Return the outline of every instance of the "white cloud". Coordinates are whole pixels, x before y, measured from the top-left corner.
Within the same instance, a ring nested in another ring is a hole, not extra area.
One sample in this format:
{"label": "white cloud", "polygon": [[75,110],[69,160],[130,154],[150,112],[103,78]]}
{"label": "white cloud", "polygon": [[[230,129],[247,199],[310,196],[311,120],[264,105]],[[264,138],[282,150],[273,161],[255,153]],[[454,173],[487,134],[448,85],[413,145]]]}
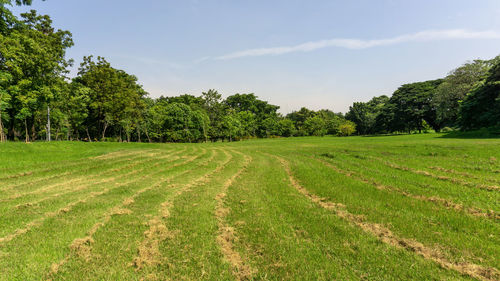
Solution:
{"label": "white cloud", "polygon": [[[349,39],[338,38],[332,39],[308,42],[302,44],[291,46],[284,46],[268,48],[261,48],[244,50],[231,53],[213,58],[219,60],[226,60],[247,57],[251,57],[271,55],[279,55],[297,52],[308,52],[323,48],[334,47],[350,49],[363,49],[375,47],[386,46],[411,42],[420,42],[444,40],[463,39],[500,39],[500,32],[492,31],[471,31],[460,29],[452,30],[434,30],[424,31],[412,34],[408,34],[396,37],[383,39],[373,40]],[[207,58],[202,59],[206,60]]]}

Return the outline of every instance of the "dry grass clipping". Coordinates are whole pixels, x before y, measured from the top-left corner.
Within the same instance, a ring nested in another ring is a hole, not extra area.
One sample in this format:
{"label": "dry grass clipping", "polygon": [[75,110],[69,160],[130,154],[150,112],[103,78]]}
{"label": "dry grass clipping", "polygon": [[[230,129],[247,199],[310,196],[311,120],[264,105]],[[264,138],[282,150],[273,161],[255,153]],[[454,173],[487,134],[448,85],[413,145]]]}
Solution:
{"label": "dry grass clipping", "polygon": [[287,161],[281,157],[275,156],[280,162],[287,174],[292,185],[302,194],[318,205],[326,209],[333,211],[336,215],[354,225],[358,226],[366,232],[375,236],[383,242],[398,248],[402,248],[413,252],[421,256],[426,259],[432,260],[444,268],[454,270],[460,273],[480,280],[493,281],[500,280],[500,271],[495,268],[486,268],[482,266],[466,262],[460,263],[454,263],[450,261],[437,249],[426,246],[419,242],[412,239],[400,238],[395,235],[386,227],[380,224],[366,222],[362,216],[349,213],[346,209],[344,205],[325,201],[309,192],[303,187],[299,183],[294,177]]}
{"label": "dry grass clipping", "polygon": [[224,207],[224,200],[228,189],[241,174],[245,171],[252,160],[250,156],[245,156],[245,162],[242,168],[230,178],[225,183],[221,192],[215,198],[217,205],[215,212],[215,216],[218,222],[219,234],[216,239],[226,260],[228,261],[233,269],[233,274],[237,280],[249,280],[256,271],[246,264],[241,256],[234,248],[233,242],[237,240],[234,228],[227,225],[225,219],[230,212],[229,208]]}
{"label": "dry grass clipping", "polygon": [[312,157],[314,159],[318,161],[337,172],[346,176],[354,178],[364,183],[369,184],[380,190],[387,190],[395,192],[407,197],[422,201],[432,202],[440,205],[452,210],[461,211],[473,216],[477,217],[481,217],[495,219],[497,220],[500,219],[500,214],[499,214],[492,210],[485,211],[480,209],[471,207],[467,208],[460,204],[435,196],[428,197],[421,195],[415,195],[402,190],[396,187],[381,184],[372,179],[368,179],[357,173],[350,171],[346,171],[335,166],[330,163],[320,159]]}

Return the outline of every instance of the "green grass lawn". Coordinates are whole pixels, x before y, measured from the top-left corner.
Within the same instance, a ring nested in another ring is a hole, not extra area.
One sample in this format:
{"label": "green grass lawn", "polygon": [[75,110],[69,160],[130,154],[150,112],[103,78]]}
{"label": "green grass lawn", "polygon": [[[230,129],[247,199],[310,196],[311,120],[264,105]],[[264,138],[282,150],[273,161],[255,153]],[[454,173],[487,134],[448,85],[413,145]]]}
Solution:
{"label": "green grass lawn", "polygon": [[0,144],[0,280],[339,280],[500,280],[500,139],[444,138],[439,134],[376,137],[267,139],[232,143],[190,144],[78,143],[69,142]]}

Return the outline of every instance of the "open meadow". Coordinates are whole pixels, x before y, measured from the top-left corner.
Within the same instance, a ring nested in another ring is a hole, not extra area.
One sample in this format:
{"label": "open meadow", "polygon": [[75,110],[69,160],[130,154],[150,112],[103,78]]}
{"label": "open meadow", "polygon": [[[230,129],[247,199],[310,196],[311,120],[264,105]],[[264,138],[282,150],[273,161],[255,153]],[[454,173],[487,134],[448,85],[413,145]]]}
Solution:
{"label": "open meadow", "polygon": [[0,280],[418,280],[500,280],[500,139],[474,139],[444,138],[438,134],[376,137],[317,137],[256,140],[228,143],[188,144],[88,143],[69,142],[0,144]]}

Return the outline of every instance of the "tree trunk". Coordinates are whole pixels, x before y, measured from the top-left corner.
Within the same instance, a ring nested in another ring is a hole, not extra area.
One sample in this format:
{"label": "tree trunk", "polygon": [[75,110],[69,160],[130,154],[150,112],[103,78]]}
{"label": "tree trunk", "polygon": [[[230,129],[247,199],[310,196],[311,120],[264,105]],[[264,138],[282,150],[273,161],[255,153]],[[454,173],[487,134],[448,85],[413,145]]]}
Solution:
{"label": "tree trunk", "polygon": [[9,112],[8,110],[9,119],[8,126],[7,139],[14,140],[15,140],[16,136],[15,125],[15,117],[14,113],[10,110]]}
{"label": "tree trunk", "polygon": [[50,114],[50,107],[48,104],[47,109],[47,141],[50,142],[51,140],[51,131]]}
{"label": "tree trunk", "polygon": [[102,134],[102,140],[103,142],[105,138],[105,134],[108,126],[108,122],[106,122],[105,121],[104,126]]}
{"label": "tree trunk", "polygon": [[147,129],[146,128],[145,132],[147,139],[148,137],[148,142],[151,143],[152,142],[149,136]]}
{"label": "tree trunk", "polygon": [[139,126],[137,126],[137,132],[138,138],[138,142],[141,143],[141,134]]}
{"label": "tree trunk", "polygon": [[29,143],[29,138],[28,129],[27,122],[27,118],[24,119],[25,127],[25,142],[28,143]]}
{"label": "tree trunk", "polygon": [[4,129],[2,121],[2,113],[0,109],[0,142],[5,142],[6,140],[6,136],[4,132]]}
{"label": "tree trunk", "polygon": [[86,127],[86,131],[89,142],[92,142],[92,140],[89,133],[88,128],[89,127]]}
{"label": "tree trunk", "polygon": [[32,137],[31,140],[34,141],[36,140],[36,133],[35,122],[35,118],[33,118],[32,123],[31,133]]}

